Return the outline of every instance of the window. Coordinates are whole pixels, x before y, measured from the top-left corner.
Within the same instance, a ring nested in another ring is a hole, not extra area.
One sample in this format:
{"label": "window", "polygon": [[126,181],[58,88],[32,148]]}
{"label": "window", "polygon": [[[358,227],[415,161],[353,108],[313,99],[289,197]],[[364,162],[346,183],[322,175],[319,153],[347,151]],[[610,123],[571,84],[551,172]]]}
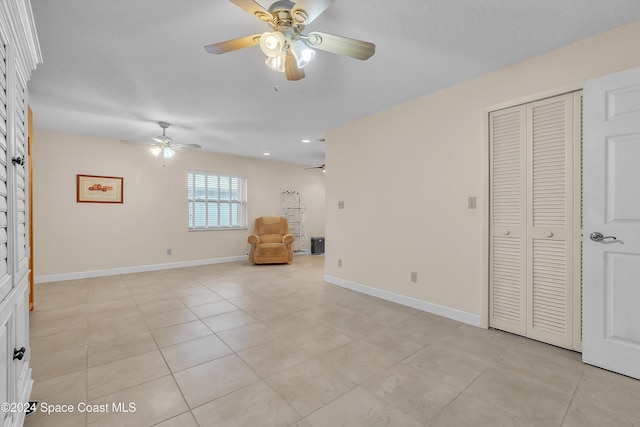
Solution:
{"label": "window", "polygon": [[189,230],[247,229],[247,194],[246,187],[247,181],[245,177],[211,172],[189,171],[188,176],[188,226]]}

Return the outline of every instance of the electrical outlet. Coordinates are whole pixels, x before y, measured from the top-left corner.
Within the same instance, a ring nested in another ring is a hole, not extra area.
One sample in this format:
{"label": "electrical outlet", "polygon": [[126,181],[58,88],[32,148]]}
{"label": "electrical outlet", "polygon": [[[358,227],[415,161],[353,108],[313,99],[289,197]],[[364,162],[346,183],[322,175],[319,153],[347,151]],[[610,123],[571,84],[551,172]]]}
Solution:
{"label": "electrical outlet", "polygon": [[469,196],[468,199],[468,208],[471,209],[476,209],[476,197],[474,196]]}
{"label": "electrical outlet", "polygon": [[169,255],[172,255],[172,249],[170,248],[168,248],[166,252],[168,256]]}
{"label": "electrical outlet", "polygon": [[344,201],[340,200],[342,201],[338,201],[338,209],[344,209]]}
{"label": "electrical outlet", "polygon": [[338,267],[341,268],[342,266],[342,259],[338,259]]}
{"label": "electrical outlet", "polygon": [[411,282],[416,283],[417,283],[417,272],[411,272]]}

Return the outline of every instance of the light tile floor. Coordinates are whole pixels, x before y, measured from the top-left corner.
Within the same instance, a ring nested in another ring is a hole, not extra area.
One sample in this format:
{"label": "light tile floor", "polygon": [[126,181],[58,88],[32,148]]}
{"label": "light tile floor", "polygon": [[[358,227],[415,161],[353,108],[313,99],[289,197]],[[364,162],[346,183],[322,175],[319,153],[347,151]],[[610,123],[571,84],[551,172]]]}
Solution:
{"label": "light tile floor", "polygon": [[[233,263],[36,285],[36,311],[31,314],[31,341],[34,384],[32,398],[46,403],[51,415],[40,411],[27,418],[25,426],[275,426],[432,426],[640,426],[640,381],[582,364],[580,354],[494,330],[485,330],[323,283],[323,256],[297,256],[292,265],[254,266],[247,263]],[[63,404],[72,406],[75,412],[58,412]]]}

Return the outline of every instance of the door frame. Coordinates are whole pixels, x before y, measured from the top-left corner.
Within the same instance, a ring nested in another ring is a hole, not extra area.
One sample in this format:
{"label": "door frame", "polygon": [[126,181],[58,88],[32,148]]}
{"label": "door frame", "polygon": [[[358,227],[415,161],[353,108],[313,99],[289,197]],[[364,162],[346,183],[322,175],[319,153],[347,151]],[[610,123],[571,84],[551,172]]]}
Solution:
{"label": "door frame", "polygon": [[28,229],[29,255],[29,271],[28,275],[29,297],[29,311],[33,311],[35,308],[34,285],[34,266],[33,249],[34,245],[33,226],[33,141],[33,114],[30,105],[27,105],[28,126],[27,145],[27,162],[28,170],[27,174],[28,184],[28,222],[29,220]]}

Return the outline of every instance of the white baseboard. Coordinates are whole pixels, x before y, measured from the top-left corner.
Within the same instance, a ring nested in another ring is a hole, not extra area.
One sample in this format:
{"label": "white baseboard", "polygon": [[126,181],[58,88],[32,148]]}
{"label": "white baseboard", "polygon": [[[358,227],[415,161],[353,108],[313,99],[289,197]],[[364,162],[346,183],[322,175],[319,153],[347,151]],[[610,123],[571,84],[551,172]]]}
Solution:
{"label": "white baseboard", "polygon": [[379,298],[430,313],[462,322],[471,325],[481,327],[481,316],[470,313],[411,297],[380,289],[344,279],[327,275],[324,275],[324,281],[335,285]]}
{"label": "white baseboard", "polygon": [[248,255],[208,259],[159,264],[127,267],[109,269],[78,272],[49,275],[39,276],[34,276],[34,284],[44,283],[99,277],[135,273],[154,271],[179,268],[218,264],[232,262],[244,261],[248,259]]}

